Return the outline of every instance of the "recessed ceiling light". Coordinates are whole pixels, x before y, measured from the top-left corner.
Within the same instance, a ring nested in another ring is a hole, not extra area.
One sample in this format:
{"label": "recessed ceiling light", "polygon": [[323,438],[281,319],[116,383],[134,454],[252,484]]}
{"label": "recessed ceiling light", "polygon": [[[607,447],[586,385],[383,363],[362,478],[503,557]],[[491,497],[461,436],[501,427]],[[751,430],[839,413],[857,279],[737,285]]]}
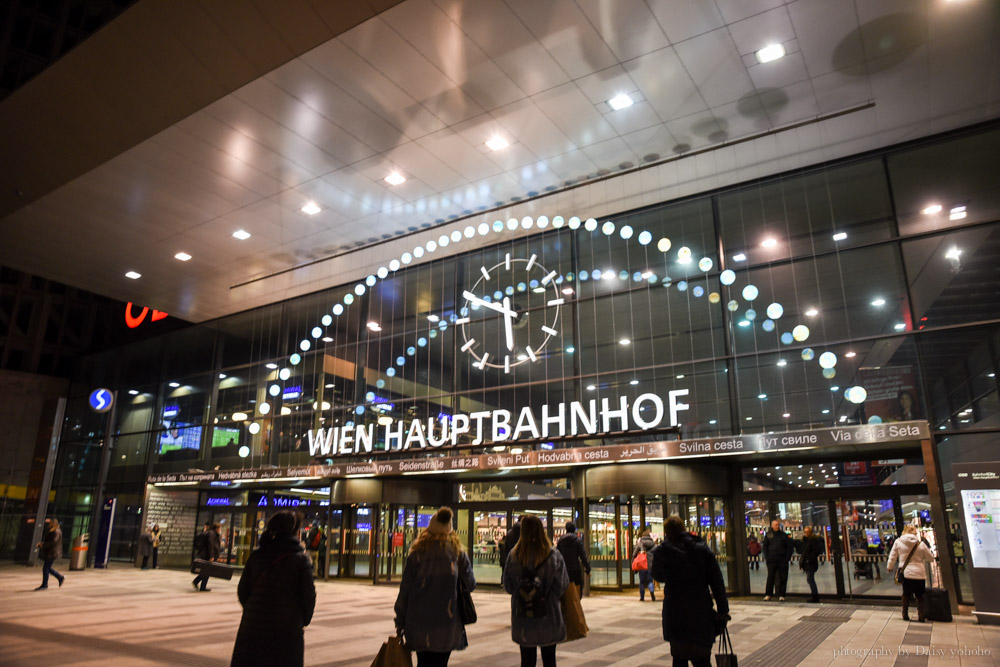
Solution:
{"label": "recessed ceiling light", "polygon": [[790,413],[783,413],[783,418],[787,418],[786,419],[790,417]]}
{"label": "recessed ceiling light", "polygon": [[138,391],[133,389],[134,390],[129,390],[128,394],[135,396],[133,395],[138,395],[139,393]]}
{"label": "recessed ceiling light", "polygon": [[485,142],[485,145],[493,151],[498,151],[504,149],[510,145],[508,141],[504,138],[500,136],[492,136],[489,140]]}
{"label": "recessed ceiling light", "polygon": [[391,185],[399,185],[405,182],[406,178],[396,170],[385,177],[384,181]]}
{"label": "recessed ceiling light", "polygon": [[747,258],[745,254],[741,253],[736,254],[732,256],[733,261],[737,262],[741,262],[746,260]]}
{"label": "recessed ceiling light", "polygon": [[953,246],[946,252],[945,257],[946,259],[955,260],[959,259],[962,251],[955,246]]}
{"label": "recessed ceiling light", "polygon": [[185,252],[179,252],[175,255],[175,259],[182,261],[188,261],[193,258],[191,255]]}
{"label": "recessed ceiling light", "polygon": [[440,318],[440,317],[434,314],[431,314],[427,316],[427,320],[433,323],[439,322]]}
{"label": "recessed ceiling light", "polygon": [[684,379],[685,375],[683,374],[678,374],[676,377],[676,379]]}
{"label": "recessed ceiling light", "polygon": [[265,365],[266,368],[271,369],[273,370],[278,368],[277,364],[271,363],[269,363]]}
{"label": "recessed ceiling light", "polygon": [[837,385],[832,385],[830,388],[830,390],[834,392],[839,391],[839,386]]}
{"label": "recessed ceiling light", "polygon": [[830,410],[829,409],[825,409],[821,411],[823,415],[824,414],[829,414],[830,412]]}
{"label": "recessed ceiling light", "polygon": [[788,361],[781,359],[777,361],[777,366],[782,367],[786,366]]}
{"label": "recessed ceiling light", "polygon": [[708,423],[712,425],[715,425],[717,422],[717,420],[715,419],[710,419]]}
{"label": "recessed ceiling light", "polygon": [[630,385],[632,385],[634,386],[639,384],[639,381],[636,379],[634,379],[630,381]]}
{"label": "recessed ceiling light", "polygon": [[226,374],[222,373],[219,374],[219,379],[224,379],[228,376]]}
{"label": "recessed ceiling light", "polygon": [[967,215],[966,206],[962,205],[951,208],[949,218],[951,220],[956,220],[965,218]]}
{"label": "recessed ceiling light", "polygon": [[128,271],[125,275],[127,278],[135,280],[141,278],[141,274],[137,272],[133,271]]}
{"label": "recessed ceiling light", "polygon": [[879,307],[884,306],[886,302],[883,298],[875,298],[871,303],[871,305],[875,307]]}
{"label": "recessed ceiling light", "polygon": [[618,341],[620,345],[626,346],[631,344],[631,340],[627,338],[623,338]]}
{"label": "recessed ceiling light", "polygon": [[786,54],[784,46],[778,42],[774,44],[770,44],[759,50],[755,54],[757,61],[762,64],[779,59]]}
{"label": "recessed ceiling light", "polygon": [[302,212],[308,215],[314,215],[319,213],[322,209],[317,203],[313,201],[308,201],[301,209]]}
{"label": "recessed ceiling light", "polygon": [[742,320],[737,324],[742,327],[746,327],[750,326],[750,322],[747,320]]}
{"label": "recessed ceiling light", "polygon": [[777,246],[778,242],[775,238],[771,237],[772,238],[768,238],[761,242],[761,246],[767,248],[771,248]]}
{"label": "recessed ceiling light", "polygon": [[329,343],[334,342],[334,339],[331,337],[327,336],[320,339],[324,342]]}
{"label": "recessed ceiling light", "polygon": [[757,398],[763,400],[767,398],[767,395],[764,393],[758,394]]}
{"label": "recessed ceiling light", "polygon": [[894,329],[898,331],[903,330],[906,328],[906,324],[901,322],[894,325]]}
{"label": "recessed ceiling light", "polygon": [[367,323],[367,327],[372,331],[381,331],[381,328],[379,324],[375,322],[371,321]]}
{"label": "recessed ceiling light", "polygon": [[251,234],[244,230],[241,229],[236,231],[231,235],[238,240],[246,240],[250,238]]}
{"label": "recessed ceiling light", "polygon": [[565,295],[571,295],[575,292],[574,291],[571,287],[566,287],[562,289],[562,293]]}
{"label": "recessed ceiling light", "polygon": [[172,388],[177,388],[181,385],[177,382],[170,382],[169,385]]}
{"label": "recessed ceiling light", "polygon": [[938,213],[942,210],[942,206],[939,204],[931,204],[923,209],[922,213],[926,215],[932,215]]}
{"label": "recessed ceiling light", "polygon": [[853,351],[849,351],[843,355],[847,358],[852,358],[856,356],[856,353]]}
{"label": "recessed ceiling light", "polygon": [[596,386],[592,384],[591,385],[587,385],[586,389],[589,391],[592,391],[596,389]]}
{"label": "recessed ceiling light", "polygon": [[810,308],[812,309],[806,310],[804,314],[809,317],[814,317],[818,315],[818,310],[814,308]]}
{"label": "recessed ceiling light", "polygon": [[634,104],[634,100],[627,93],[621,93],[606,101],[612,110],[617,111],[631,106]]}
{"label": "recessed ceiling light", "polygon": [[835,241],[839,241],[846,240],[848,234],[844,232],[840,232],[833,235],[833,240]]}

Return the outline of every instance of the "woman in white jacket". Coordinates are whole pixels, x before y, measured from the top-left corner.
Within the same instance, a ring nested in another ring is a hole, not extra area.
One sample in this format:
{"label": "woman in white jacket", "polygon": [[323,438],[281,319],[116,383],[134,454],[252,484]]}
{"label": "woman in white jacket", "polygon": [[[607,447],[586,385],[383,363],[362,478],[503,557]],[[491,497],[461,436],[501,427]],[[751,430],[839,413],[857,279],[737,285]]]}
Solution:
{"label": "woman in white jacket", "polygon": [[917,605],[918,622],[924,622],[925,616],[923,597],[925,590],[925,563],[934,562],[934,557],[927,545],[918,537],[916,527],[912,525],[906,525],[901,536],[894,543],[890,553],[887,568],[890,572],[894,571],[898,563],[901,568],[905,564],[902,574],[902,619],[909,622],[908,610],[911,596],[915,597]]}

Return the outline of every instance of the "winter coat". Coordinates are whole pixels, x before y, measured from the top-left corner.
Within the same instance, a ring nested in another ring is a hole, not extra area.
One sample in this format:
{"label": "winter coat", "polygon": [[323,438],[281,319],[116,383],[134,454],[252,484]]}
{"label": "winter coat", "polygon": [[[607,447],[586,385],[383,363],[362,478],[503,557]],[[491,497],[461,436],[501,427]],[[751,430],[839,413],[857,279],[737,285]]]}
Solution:
{"label": "winter coat", "polygon": [[151,531],[152,543],[153,548],[158,548],[161,543],[161,531],[159,530]]}
{"label": "winter coat", "polygon": [[504,538],[502,542],[502,547],[500,559],[501,568],[504,567],[507,557],[519,540],[521,527],[520,523],[516,523],[510,530]]}
{"label": "winter coat", "polygon": [[749,555],[754,556],[759,556],[762,551],[762,546],[760,542],[756,540],[753,540],[748,542],[748,551]]}
{"label": "winter coat", "polygon": [[243,609],[242,617],[232,656],[232,666],[304,665],[304,639],[303,628],[310,623],[314,609],[316,596],[310,559],[295,537],[289,536],[275,538],[266,533],[260,540],[260,547],[249,556],[238,585],[238,597]]}
{"label": "winter coat", "polygon": [[823,544],[819,537],[814,535],[811,537],[803,537],[802,542],[801,555],[799,563],[802,570],[808,572],[817,572],[819,565],[819,558],[823,551]]}
{"label": "winter coat", "polygon": [[888,571],[894,571],[897,566],[897,560],[900,567],[905,563],[912,549],[916,546],[917,550],[913,555],[904,571],[904,579],[923,580],[927,577],[924,563],[934,562],[934,557],[927,545],[914,534],[905,534],[895,540],[889,556],[887,567]]}
{"label": "winter coat", "polygon": [[574,532],[565,534],[558,542],[556,547],[563,557],[567,571],[571,579],[578,579],[583,572],[590,573],[591,568],[584,544],[579,534]]}
{"label": "winter coat", "polygon": [[714,554],[701,538],[686,533],[677,540],[666,540],[654,549],[651,570],[654,579],[664,583],[664,598],[662,614],[663,637],[665,641],[691,643],[710,647],[715,641],[717,626],[717,614],[728,614],[729,608],[722,573]]}
{"label": "winter coat", "polygon": [[57,560],[62,557],[62,532],[60,528],[56,528],[53,530],[48,530],[43,537],[41,549],[42,560],[51,561]]}
{"label": "winter coat", "polygon": [[762,543],[764,560],[768,563],[775,564],[786,563],[790,561],[794,551],[794,546],[791,540],[785,532],[780,530],[778,531],[769,530],[765,536]]}
{"label": "winter coat", "polygon": [[139,537],[138,546],[138,553],[139,557],[149,557],[152,553],[153,541],[153,537],[148,531],[144,531]]}
{"label": "winter coat", "polygon": [[220,556],[220,543],[218,534],[213,530],[208,530],[198,535],[195,539],[195,557],[204,560],[214,560]]}
{"label": "winter coat", "polygon": [[633,550],[630,562],[635,560],[641,550],[647,553],[647,569],[650,565],[650,562],[653,557],[651,553],[655,546],[655,543],[650,536],[643,536],[637,540],[636,544]]}
{"label": "winter coat", "polygon": [[517,614],[516,597],[524,569],[516,560],[509,558],[503,574],[503,587],[511,596],[511,628],[513,641],[522,646],[549,646],[565,640],[566,630],[561,608],[561,598],[569,583],[565,562],[561,554],[557,549],[553,549],[548,557],[536,570],[536,574],[541,580],[545,596],[547,613],[539,618],[527,618]]}
{"label": "winter coat", "polygon": [[457,585],[460,578],[471,593],[476,584],[470,559],[464,551],[456,554],[451,545],[443,541],[435,540],[419,551],[408,555],[405,562],[399,592],[394,606],[396,628],[402,628],[407,649],[419,651],[446,652],[465,649],[468,644],[465,628],[458,613],[457,600]]}

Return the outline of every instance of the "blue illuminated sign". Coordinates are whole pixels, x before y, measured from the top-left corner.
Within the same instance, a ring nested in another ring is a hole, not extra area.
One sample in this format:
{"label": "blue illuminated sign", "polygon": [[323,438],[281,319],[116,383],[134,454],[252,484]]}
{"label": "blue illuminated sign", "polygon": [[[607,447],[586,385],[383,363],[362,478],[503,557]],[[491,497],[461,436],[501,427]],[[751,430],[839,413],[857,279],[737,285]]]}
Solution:
{"label": "blue illuminated sign", "polygon": [[301,385],[293,385],[284,388],[282,395],[282,399],[293,399],[298,398],[302,395],[302,390]]}
{"label": "blue illuminated sign", "polygon": [[107,389],[102,388],[92,391],[89,397],[89,404],[92,410],[99,413],[104,413],[111,409],[113,401],[113,393]]}
{"label": "blue illuminated sign", "polygon": [[230,498],[226,497],[209,497],[206,502],[206,506],[230,506]]}

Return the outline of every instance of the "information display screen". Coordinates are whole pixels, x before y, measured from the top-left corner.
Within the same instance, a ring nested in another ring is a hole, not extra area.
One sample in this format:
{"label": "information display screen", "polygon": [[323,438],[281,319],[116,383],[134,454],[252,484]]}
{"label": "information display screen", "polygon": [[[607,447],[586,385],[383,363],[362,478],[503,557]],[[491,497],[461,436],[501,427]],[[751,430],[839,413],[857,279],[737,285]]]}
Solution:
{"label": "information display screen", "polygon": [[974,568],[993,568],[1000,569],[1000,489],[967,489],[961,491],[962,502],[968,533],[968,541]]}

